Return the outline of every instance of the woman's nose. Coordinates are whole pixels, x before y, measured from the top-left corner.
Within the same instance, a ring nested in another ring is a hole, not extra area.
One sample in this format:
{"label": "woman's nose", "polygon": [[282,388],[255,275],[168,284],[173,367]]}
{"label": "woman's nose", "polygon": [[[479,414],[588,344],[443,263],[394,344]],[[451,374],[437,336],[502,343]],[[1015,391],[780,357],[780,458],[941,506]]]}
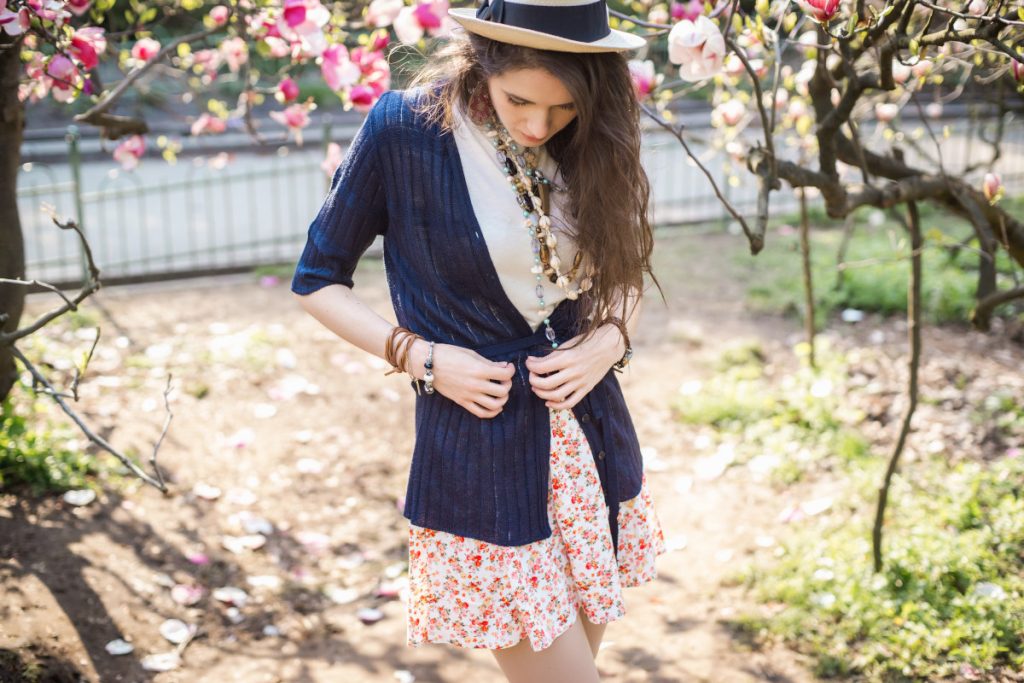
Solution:
{"label": "woman's nose", "polygon": [[528,119],[526,130],[527,134],[538,139],[546,137],[549,127],[549,123],[546,115],[538,115]]}

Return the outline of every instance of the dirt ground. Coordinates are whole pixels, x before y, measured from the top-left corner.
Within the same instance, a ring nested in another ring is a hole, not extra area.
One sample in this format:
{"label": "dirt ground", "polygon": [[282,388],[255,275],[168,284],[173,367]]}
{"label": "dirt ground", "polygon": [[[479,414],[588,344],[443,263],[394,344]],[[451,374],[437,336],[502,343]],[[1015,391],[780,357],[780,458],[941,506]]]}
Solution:
{"label": "dirt ground", "polygon": [[[89,505],[74,507],[57,496],[31,501],[0,496],[0,650],[45,667],[75,669],[90,681],[376,681],[504,681],[490,653],[441,645],[407,647],[403,585],[407,527],[401,509],[413,439],[413,390],[399,374],[384,376],[385,363],[333,336],[297,306],[284,278],[275,285],[248,275],[104,289],[83,308],[98,319],[104,332],[78,407],[101,434],[120,447],[148,455],[164,421],[162,391],[171,372],[173,420],[158,459],[172,482],[171,496],[141,485],[122,496],[108,493]],[[608,627],[597,662],[605,680],[679,682],[815,681],[802,657],[784,648],[752,650],[722,622],[756,608],[741,589],[722,582],[743,558],[767,551],[756,539],[781,534],[780,510],[836,482],[816,481],[779,492],[737,467],[710,481],[694,476],[695,459],[705,452],[701,429],[671,420],[670,402],[683,382],[708,374],[706,363],[727,345],[757,338],[774,364],[793,363],[791,347],[802,335],[797,322],[752,314],[743,306],[744,271],[717,257],[744,250],[739,236],[668,233],[659,236],[655,267],[669,305],[652,291],[645,304],[631,369],[619,377],[645,452],[648,482],[671,551],[659,558],[657,580],[626,590],[627,616]],[[992,350],[995,366],[1021,367],[1021,349],[1007,340],[954,330],[927,330],[927,353],[941,354],[944,346]],[[158,630],[171,617],[200,627],[175,670],[156,674],[141,667],[144,656],[174,649]],[[356,292],[383,316],[393,320],[381,263],[367,259],[356,275]],[[899,321],[880,322],[869,316],[849,338],[880,330],[898,354],[904,341]],[[211,592],[226,585],[243,589],[248,599],[234,609]],[[180,604],[174,584],[205,588],[193,606]],[[88,349],[90,335],[69,333],[68,358]],[[134,645],[131,655],[111,656],[104,646],[121,637]],[[35,296],[25,319],[51,306],[49,298]],[[378,608],[383,617],[369,624],[359,619],[365,608]],[[47,680],[77,680],[70,672]]]}

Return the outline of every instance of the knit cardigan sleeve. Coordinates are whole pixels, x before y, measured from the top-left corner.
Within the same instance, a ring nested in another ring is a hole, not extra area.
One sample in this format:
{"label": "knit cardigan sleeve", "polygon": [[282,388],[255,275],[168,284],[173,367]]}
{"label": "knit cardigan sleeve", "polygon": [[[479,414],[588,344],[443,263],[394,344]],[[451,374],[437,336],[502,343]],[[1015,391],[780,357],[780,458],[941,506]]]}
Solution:
{"label": "knit cardigan sleeve", "polygon": [[305,296],[329,284],[342,284],[350,288],[354,286],[352,276],[359,260],[378,235],[384,235],[388,224],[384,186],[377,147],[381,144],[383,107],[382,102],[378,100],[357,132],[344,158],[334,173],[330,189],[308,231],[306,244],[297,264],[291,284],[291,291]]}

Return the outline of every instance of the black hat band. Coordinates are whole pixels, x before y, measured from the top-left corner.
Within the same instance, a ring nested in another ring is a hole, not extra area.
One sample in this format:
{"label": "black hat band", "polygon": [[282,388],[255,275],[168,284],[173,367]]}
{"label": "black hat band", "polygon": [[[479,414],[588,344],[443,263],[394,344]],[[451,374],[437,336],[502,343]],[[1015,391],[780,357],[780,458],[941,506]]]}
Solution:
{"label": "black hat band", "polygon": [[530,4],[500,0],[484,0],[484,4],[476,11],[476,18],[514,27],[532,30],[579,42],[594,42],[606,37],[611,33],[608,21],[608,14],[605,2],[601,0],[578,5],[566,5]]}

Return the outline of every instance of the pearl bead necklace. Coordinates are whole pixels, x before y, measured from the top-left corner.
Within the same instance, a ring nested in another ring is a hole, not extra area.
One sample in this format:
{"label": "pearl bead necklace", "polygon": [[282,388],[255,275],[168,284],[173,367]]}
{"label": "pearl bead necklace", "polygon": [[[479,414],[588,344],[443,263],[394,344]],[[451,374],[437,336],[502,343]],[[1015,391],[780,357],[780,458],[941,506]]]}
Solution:
{"label": "pearl bead necklace", "polygon": [[566,292],[567,299],[576,300],[581,292],[586,291],[592,286],[592,278],[589,274],[581,280],[577,288],[569,287],[574,282],[583,252],[577,252],[572,269],[569,274],[563,274],[559,268],[561,264],[555,249],[557,238],[551,231],[551,221],[545,207],[553,185],[538,167],[536,153],[530,148],[521,148],[511,137],[507,130],[493,114],[484,124],[486,134],[496,152],[497,161],[514,189],[525,219],[523,224],[530,236],[534,262],[531,271],[536,277],[535,294],[538,298],[539,314],[544,316],[545,336],[552,344],[552,348],[557,348],[556,333],[550,324],[542,284],[542,274],[548,274],[551,280]]}

